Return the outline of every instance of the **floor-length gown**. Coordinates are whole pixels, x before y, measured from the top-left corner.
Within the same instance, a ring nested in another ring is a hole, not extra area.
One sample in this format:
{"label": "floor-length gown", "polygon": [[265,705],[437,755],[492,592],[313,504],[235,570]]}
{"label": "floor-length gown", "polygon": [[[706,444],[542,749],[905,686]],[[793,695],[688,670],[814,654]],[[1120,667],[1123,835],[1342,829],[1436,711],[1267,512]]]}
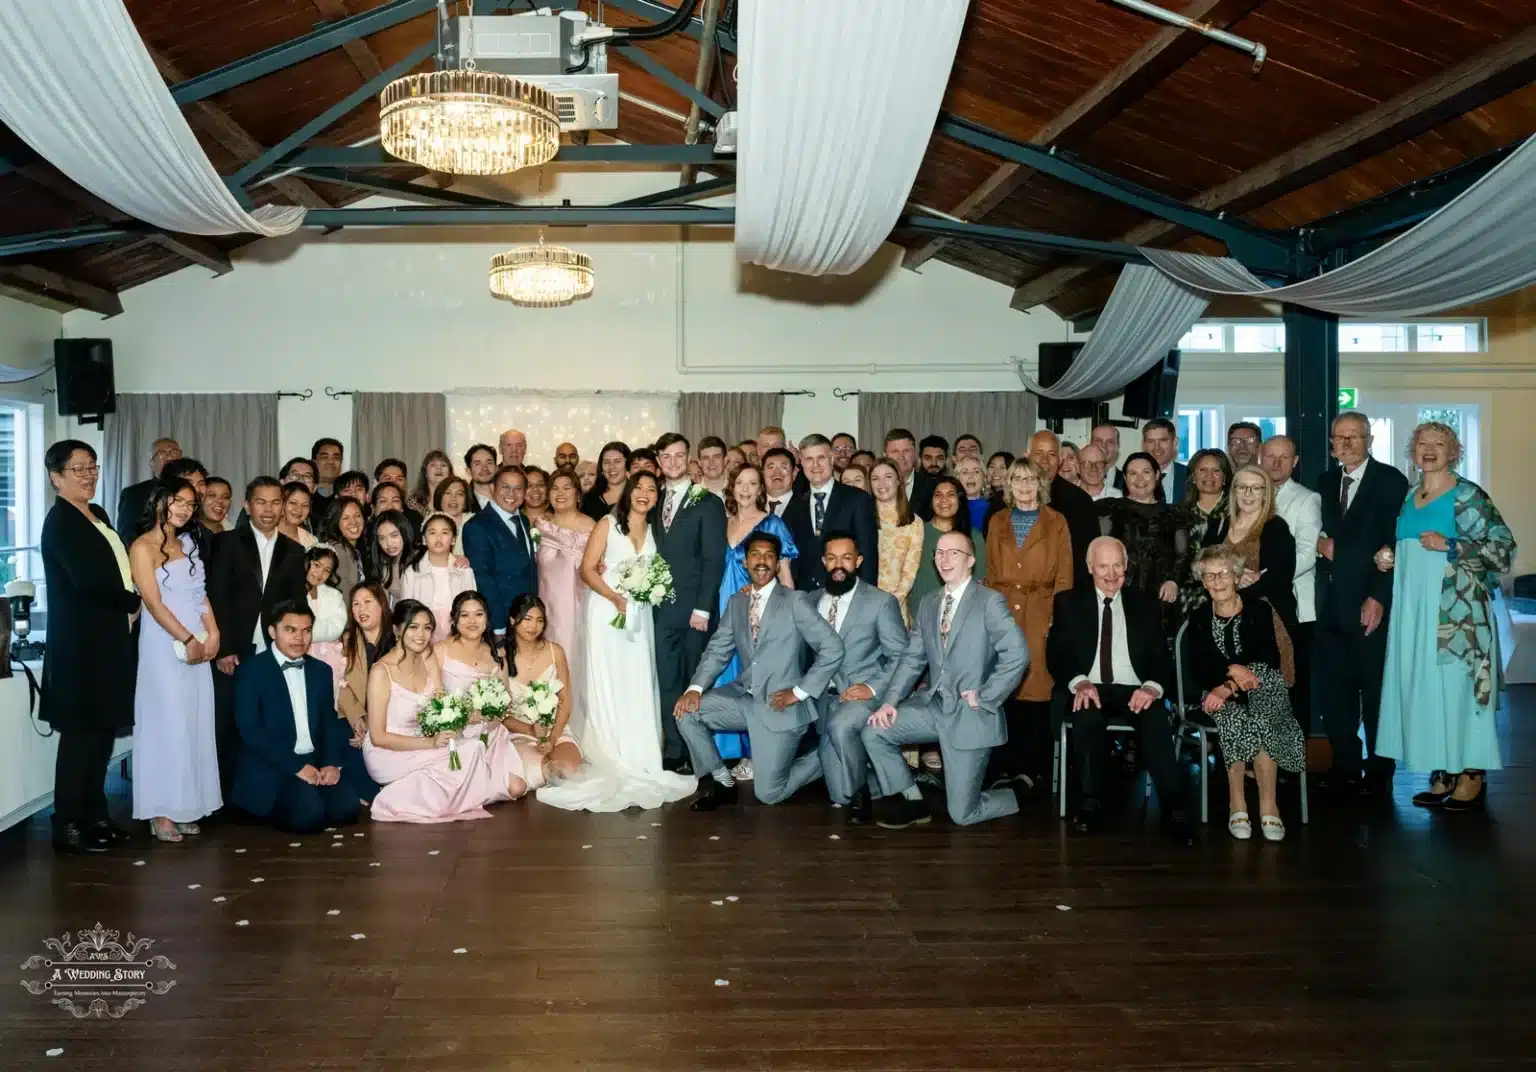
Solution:
{"label": "floor-length gown", "polygon": [[1405,769],[1416,772],[1502,769],[1496,729],[1497,690],[1484,706],[1477,703],[1472,675],[1464,661],[1439,649],[1438,634],[1447,560],[1447,552],[1427,550],[1418,540],[1421,533],[1435,531],[1450,539],[1456,538],[1454,487],[1420,509],[1410,496],[1399,517],[1396,532],[1393,590],[1377,745],[1378,754],[1396,759]]}
{"label": "floor-length gown", "polygon": [[[629,600],[624,629],[611,625],[616,613],[612,604],[590,589],[585,596],[586,651],[584,676],[585,718],[578,740],[585,762],[574,775],[557,785],[542,787],[536,795],[541,802],[567,810],[613,812],[635,807],[650,809],[692,795],[697,785],[696,779],[664,771],[662,763],[660,699],[655,663],[652,608]],[[614,525],[609,531],[603,559],[606,577],[617,577],[625,563],[637,557],[632,541]],[[656,555],[656,545],[648,527],[641,554]]]}
{"label": "floor-length gown", "polygon": [[[486,750],[476,741],[460,739],[455,746],[462,767],[458,771],[450,768],[450,749],[440,748],[403,751],[379,747],[365,736],[363,748],[368,773],[382,786],[371,807],[372,820],[424,823],[490,818],[484,806],[495,797]],[[390,696],[386,713],[386,731],[406,736],[421,736],[416,716],[430,697],[402,686],[385,666],[390,676]]]}
{"label": "floor-length gown", "polygon": [[[460,749],[469,745],[483,750],[491,783],[491,804],[512,799],[507,787],[513,777],[529,782],[523,759],[514,745],[514,736],[498,721],[467,726],[461,736]],[[445,654],[442,664],[442,683],[445,691],[456,692],[467,689],[477,681],[486,677],[501,677],[501,670],[483,671]]]}
{"label": "floor-length gown", "polygon": [[[222,802],[215,731],[212,664],[187,665],[175,656],[174,639],[147,611],[141,616],[132,757],[133,818],[147,820],[161,816],[180,823],[191,823],[221,808]],[[157,584],[164,607],[191,633],[203,633],[202,614],[207,608],[204,562],[193,556],[193,537],[183,534],[179,540],[184,556],[156,568]]]}
{"label": "floor-length gown", "polygon": [[[766,515],[736,545],[728,545],[717,601],[717,621],[724,621],[726,607],[731,597],[748,584],[750,579],[744,563],[747,541],[757,532],[766,532],[778,538],[781,544],[780,559],[786,561],[794,561],[800,553],[784,520],[770,512]],[[746,733],[725,732],[714,734],[715,740],[722,759],[736,759],[750,757],[749,737]],[[730,661],[715,681],[715,687],[723,686],[735,680],[740,674],[740,657],[733,653]]]}
{"label": "floor-length gown", "polygon": [[341,687],[344,682],[346,666],[340,640],[348,621],[348,613],[340,589],[322,583],[308,601],[314,616],[310,654],[331,667],[333,679],[333,703],[339,696]]}
{"label": "floor-length gown", "polygon": [[563,647],[572,680],[564,683],[571,690],[572,716],[568,727],[578,738],[581,731],[582,689],[585,660],[585,604],[588,588],[579,573],[591,532],[579,532],[563,528],[546,519],[535,522],[541,537],[537,552],[539,594],[547,609],[546,637]]}

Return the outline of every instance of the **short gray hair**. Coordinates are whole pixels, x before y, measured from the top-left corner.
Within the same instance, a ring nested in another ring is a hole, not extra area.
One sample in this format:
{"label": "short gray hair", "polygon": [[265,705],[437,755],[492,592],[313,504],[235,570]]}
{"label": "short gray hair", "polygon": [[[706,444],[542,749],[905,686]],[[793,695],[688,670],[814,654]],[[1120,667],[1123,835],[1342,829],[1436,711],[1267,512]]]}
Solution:
{"label": "short gray hair", "polygon": [[831,447],[831,441],[826,437],[818,433],[812,433],[802,438],[798,444],[798,449],[803,451],[811,447],[824,446]]}

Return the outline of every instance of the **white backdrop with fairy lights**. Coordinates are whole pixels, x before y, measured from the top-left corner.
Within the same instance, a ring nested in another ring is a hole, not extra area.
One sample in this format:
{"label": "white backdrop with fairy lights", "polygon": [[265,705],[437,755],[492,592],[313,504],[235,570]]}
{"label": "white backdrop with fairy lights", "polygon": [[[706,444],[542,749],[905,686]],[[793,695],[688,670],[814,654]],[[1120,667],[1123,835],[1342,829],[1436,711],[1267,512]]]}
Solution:
{"label": "white backdrop with fairy lights", "polygon": [[576,444],[582,458],[595,460],[602,446],[609,441],[620,440],[632,449],[654,442],[660,435],[676,428],[678,396],[674,393],[610,392],[499,391],[470,389],[446,393],[449,451],[459,469],[465,452],[477,442],[495,446],[502,431],[515,428],[524,432],[528,439],[527,461],[547,469],[551,466],[557,445],[567,441]]}

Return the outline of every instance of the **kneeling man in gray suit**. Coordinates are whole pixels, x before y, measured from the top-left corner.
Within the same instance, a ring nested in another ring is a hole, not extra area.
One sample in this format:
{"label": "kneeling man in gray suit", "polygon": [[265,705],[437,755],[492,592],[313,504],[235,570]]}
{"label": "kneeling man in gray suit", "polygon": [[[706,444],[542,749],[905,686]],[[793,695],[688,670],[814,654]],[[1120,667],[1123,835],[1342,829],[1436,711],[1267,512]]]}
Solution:
{"label": "kneeling man in gray suit", "polygon": [[[929,811],[901,753],[902,746],[938,742],[942,752],[948,810],[954,823],[965,825],[1014,814],[1019,810],[1018,796],[1011,790],[981,790],[991,749],[1007,741],[1002,705],[1015,691],[1030,662],[1026,641],[1001,595],[971,578],[975,552],[968,535],[949,531],[939,538],[934,561],[944,586],[924,597],[911,626],[907,649],[879,707],[869,718],[862,737],[887,799],[876,823],[889,829],[929,822]],[[909,699],[908,694],[926,667],[929,684],[927,691]]]}
{"label": "kneeling man in gray suit", "polygon": [[[736,799],[736,786],[714,743],[714,732],[747,732],[750,738],[756,797],[765,804],[781,802],[821,775],[821,761],[816,751],[797,758],[798,746],[807,726],[818,716],[812,699],[824,693],[843,659],[842,640],[803,597],[776,582],[781,546],[775,535],[759,531],[748,537],[744,558],[751,586],[733,596],[689,686],[673,711],[691,755],[693,769],[701,774],[700,792],[690,806],[695,811],[711,810]],[[740,657],[740,674],[733,682],[704,694],[728,664],[734,651]],[[807,644],[816,654],[810,669],[802,671]]]}
{"label": "kneeling man in gray suit", "polygon": [[823,533],[823,563],[827,576],[826,587],[805,594],[808,602],[839,635],[845,648],[843,661],[825,693],[818,697],[821,763],[831,801],[850,808],[849,819],[856,823],[869,823],[871,816],[869,762],[862,738],[862,730],[888,688],[908,641],[899,604],[894,596],[858,578],[862,559],[852,533],[829,530]]}

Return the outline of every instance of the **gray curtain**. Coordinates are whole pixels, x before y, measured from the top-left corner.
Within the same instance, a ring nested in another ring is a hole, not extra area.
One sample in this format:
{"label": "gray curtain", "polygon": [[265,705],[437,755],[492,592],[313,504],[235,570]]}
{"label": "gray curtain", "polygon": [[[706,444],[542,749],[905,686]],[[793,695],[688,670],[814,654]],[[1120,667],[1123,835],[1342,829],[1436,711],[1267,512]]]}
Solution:
{"label": "gray curtain", "polygon": [[414,478],[424,456],[430,449],[447,450],[446,398],[440,393],[402,393],[356,392],[353,397],[351,439],[347,467],[370,473],[383,458],[398,458],[406,463],[410,480]]}
{"label": "gray curtain", "polygon": [[1036,427],[1038,402],[1035,396],[1022,389],[1002,391],[941,392],[861,392],[858,399],[859,446],[880,455],[887,431],[904,427],[920,439],[929,434],[942,435],[952,446],[959,435],[970,434],[979,438],[987,455],[1000,449],[1021,454]]}
{"label": "gray curtain", "polygon": [[1074,359],[1066,374],[1047,388],[1024,376],[1030,391],[1054,399],[1101,399],[1116,394],[1173,350],[1208,306],[1208,299],[1148,266],[1126,265],[1087,343]]}
{"label": "gray curtain", "polygon": [[698,392],[680,394],[678,404],[678,430],[689,439],[695,451],[700,440],[709,435],[719,436],[729,445],[753,437],[762,427],[783,425],[784,396],[777,392]]}
{"label": "gray curtain", "polygon": [[243,498],[245,483],[259,475],[275,475],[282,461],[277,456],[278,399],[275,393],[201,394],[146,394],[126,393],[116,395],[117,412],[106,417],[99,498],[110,516],[115,516],[120,489],[149,477],[151,443],[162,436],[177,439],[184,456],[198,459],[212,474],[230,481],[236,503]]}

